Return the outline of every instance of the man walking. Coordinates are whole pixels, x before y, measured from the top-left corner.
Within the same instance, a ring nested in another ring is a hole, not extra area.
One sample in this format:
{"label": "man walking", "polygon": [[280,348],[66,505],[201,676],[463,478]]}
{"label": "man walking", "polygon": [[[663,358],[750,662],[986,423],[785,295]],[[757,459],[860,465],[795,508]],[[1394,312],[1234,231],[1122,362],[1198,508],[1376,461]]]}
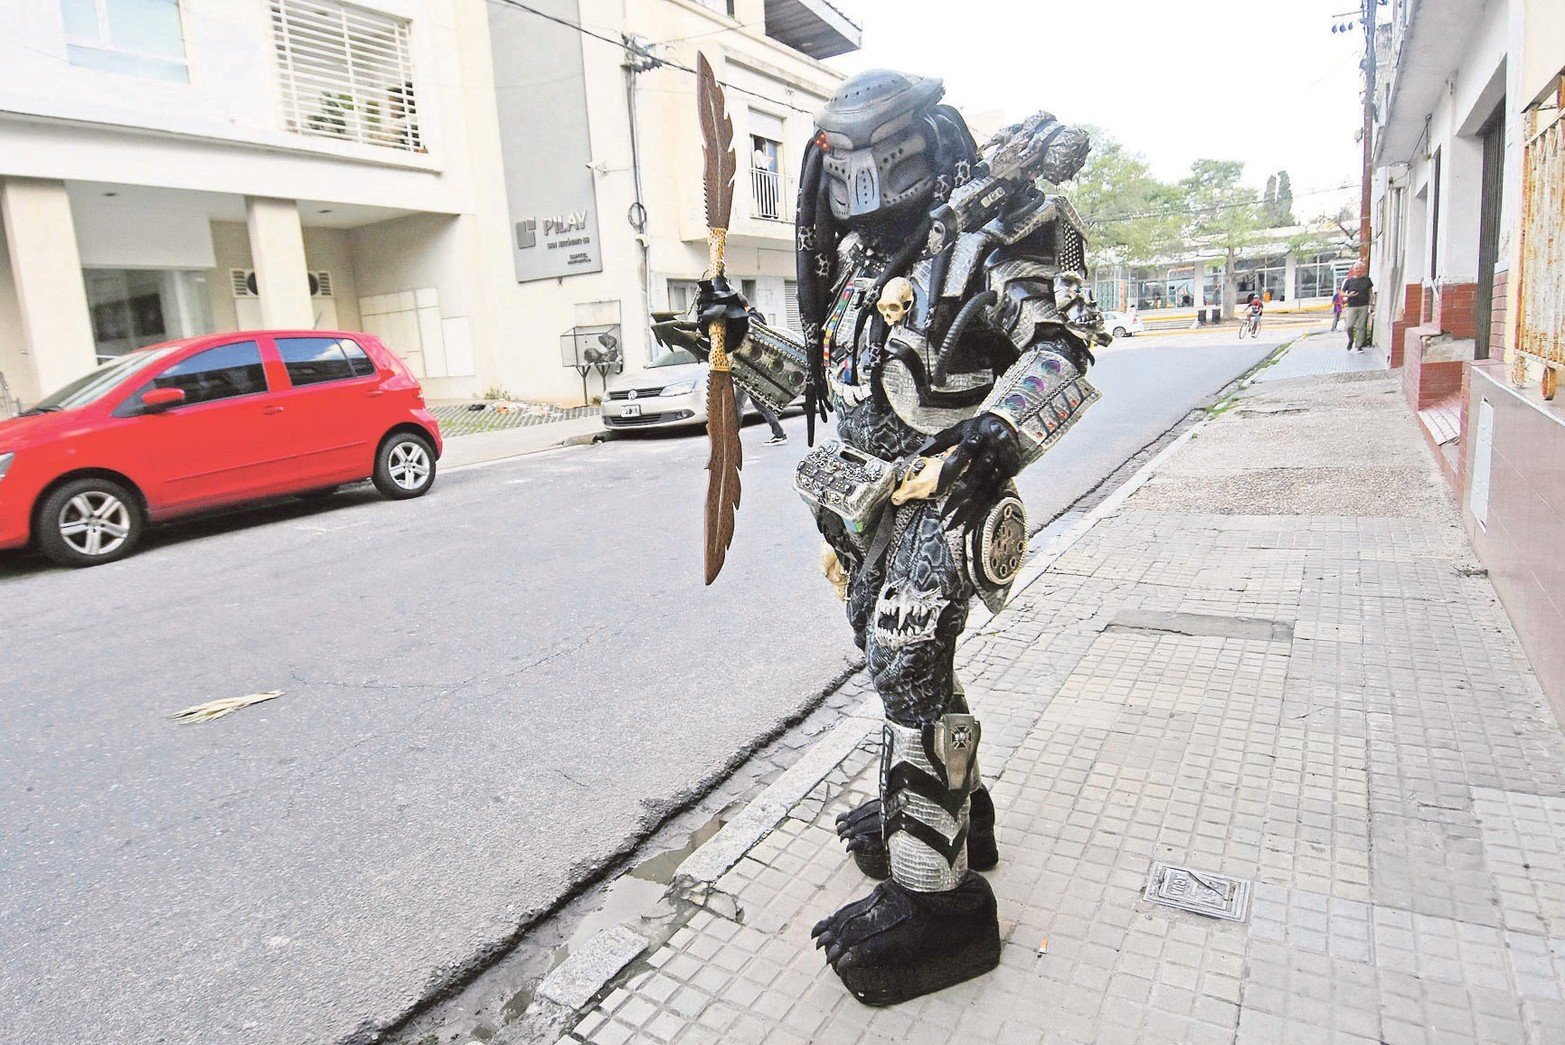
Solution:
{"label": "man walking", "polygon": [[1359,260],[1350,268],[1348,278],[1344,280],[1341,291],[1344,304],[1344,314],[1347,330],[1349,352],[1362,352],[1369,341],[1369,311],[1373,284],[1367,273],[1367,266]]}
{"label": "man walking", "polygon": [[1332,309],[1332,322],[1331,331],[1336,332],[1339,327],[1343,305],[1343,296],[1340,290],[1333,294],[1331,301]]}

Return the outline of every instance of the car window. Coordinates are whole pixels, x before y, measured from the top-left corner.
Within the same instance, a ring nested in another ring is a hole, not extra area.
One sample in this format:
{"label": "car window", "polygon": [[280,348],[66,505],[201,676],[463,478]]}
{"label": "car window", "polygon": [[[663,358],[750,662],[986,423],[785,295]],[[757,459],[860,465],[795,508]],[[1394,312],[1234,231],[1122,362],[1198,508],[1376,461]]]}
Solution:
{"label": "car window", "polygon": [[268,391],[258,344],[252,340],[219,346],[196,354],[167,368],[141,389],[115,412],[120,417],[139,412],[143,395],[153,388],[181,388],[186,394],[184,406],[250,395]]}
{"label": "car window", "polygon": [[[280,337],[275,340],[292,384],[296,387],[366,376],[374,370],[361,348],[350,340],[326,337]],[[355,358],[362,359],[364,363],[356,363]]]}
{"label": "car window", "polygon": [[39,402],[29,413],[44,413],[81,407],[96,401],[115,389],[128,375],[147,366],[177,350],[172,347],[131,352],[108,361]]}
{"label": "car window", "polygon": [[340,339],[338,343],[343,349],[348,358],[354,377],[373,376],[377,369],[374,363],[359,345],[351,339]]}

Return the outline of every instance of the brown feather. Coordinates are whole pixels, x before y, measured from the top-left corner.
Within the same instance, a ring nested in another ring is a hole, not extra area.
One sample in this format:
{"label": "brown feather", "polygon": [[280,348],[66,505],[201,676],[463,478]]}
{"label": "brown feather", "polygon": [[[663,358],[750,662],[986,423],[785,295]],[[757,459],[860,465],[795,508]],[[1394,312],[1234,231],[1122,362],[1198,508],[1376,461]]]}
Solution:
{"label": "brown feather", "polygon": [[707,410],[711,452],[708,463],[709,483],[705,508],[705,583],[711,586],[724,564],[727,550],[732,542],[735,526],[735,513],[740,503],[740,470],[742,466],[742,449],[732,376],[728,370],[715,370],[710,374]]}
{"label": "brown feather", "polygon": [[733,126],[726,110],[723,92],[705,55],[698,52],[697,71],[698,106],[704,147],[704,185],[707,224],[709,228],[729,228],[737,164],[733,145]]}

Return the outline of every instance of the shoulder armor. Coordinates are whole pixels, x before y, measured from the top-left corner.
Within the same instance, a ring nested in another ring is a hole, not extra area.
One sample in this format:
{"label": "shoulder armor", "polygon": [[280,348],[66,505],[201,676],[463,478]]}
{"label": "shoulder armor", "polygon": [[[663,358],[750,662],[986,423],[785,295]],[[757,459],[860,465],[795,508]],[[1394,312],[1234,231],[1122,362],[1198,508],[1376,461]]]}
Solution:
{"label": "shoulder armor", "polygon": [[992,239],[983,232],[962,233],[955,243],[944,283],[939,295],[943,297],[960,297],[966,292],[980,264],[992,245]]}

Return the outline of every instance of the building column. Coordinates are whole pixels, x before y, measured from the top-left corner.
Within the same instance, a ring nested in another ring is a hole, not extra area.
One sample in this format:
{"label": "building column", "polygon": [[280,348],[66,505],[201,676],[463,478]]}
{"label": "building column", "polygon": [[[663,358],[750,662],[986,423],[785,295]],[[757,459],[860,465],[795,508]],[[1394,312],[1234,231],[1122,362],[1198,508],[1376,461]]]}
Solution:
{"label": "building column", "polygon": [[0,180],[0,219],[4,223],[7,252],[21,320],[21,349],[30,372],[8,375],[14,390],[26,403],[48,395],[96,366],[96,352],[70,202],[62,181],[8,177]]}
{"label": "building column", "polygon": [[1284,290],[1285,300],[1291,305],[1298,305],[1296,272],[1297,268],[1297,258],[1295,253],[1290,250],[1285,255]]}
{"label": "building column", "polygon": [[264,326],[271,329],[307,329],[314,327],[314,312],[311,302],[301,222],[295,200],[246,197],[246,208],[250,246]]}

